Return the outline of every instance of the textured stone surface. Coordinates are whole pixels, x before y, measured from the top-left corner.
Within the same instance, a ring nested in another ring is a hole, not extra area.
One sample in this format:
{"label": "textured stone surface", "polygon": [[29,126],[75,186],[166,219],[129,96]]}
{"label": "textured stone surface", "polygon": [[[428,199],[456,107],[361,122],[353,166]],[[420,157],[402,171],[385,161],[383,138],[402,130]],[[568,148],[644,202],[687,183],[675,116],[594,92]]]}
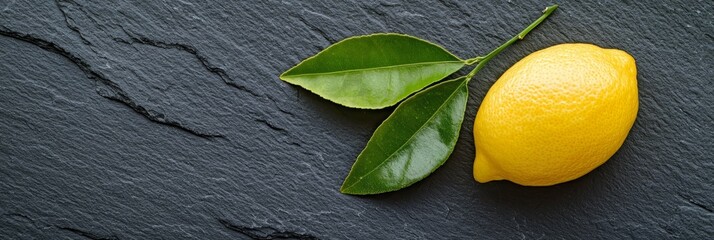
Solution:
{"label": "textured stone surface", "polygon": [[[539,1],[493,1],[487,4],[468,1],[281,1],[136,1],[116,3],[78,0],[37,1],[1,0],[0,7],[0,239],[236,239],[318,238],[323,239],[490,239],[663,238],[702,239],[714,236],[714,92],[712,62],[714,51],[714,4],[710,1],[621,1],[565,2],[554,15],[526,38],[496,57],[471,84],[467,116],[454,155],[430,177],[402,191],[367,197],[344,196],[337,191],[355,158],[377,125],[391,112],[348,109],[326,101],[302,89],[280,82],[278,74],[336,41],[349,36],[377,32],[403,32],[441,44],[463,58],[486,53],[536,18],[540,10],[551,3]],[[531,188],[504,182],[476,184],[470,175],[474,150],[471,133],[474,115],[487,89],[504,70],[530,52],[562,42],[588,42],[626,50],[638,60],[641,105],[638,119],[623,147],[609,162],[581,179],[551,187]]]}

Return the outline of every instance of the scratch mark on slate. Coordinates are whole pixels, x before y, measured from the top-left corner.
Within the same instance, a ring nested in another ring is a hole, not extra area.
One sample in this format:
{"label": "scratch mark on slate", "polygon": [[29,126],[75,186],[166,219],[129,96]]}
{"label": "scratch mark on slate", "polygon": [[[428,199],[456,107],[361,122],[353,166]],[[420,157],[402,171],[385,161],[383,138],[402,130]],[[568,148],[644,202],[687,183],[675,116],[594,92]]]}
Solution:
{"label": "scratch mark on slate", "polygon": [[275,228],[269,226],[259,227],[250,227],[234,224],[227,220],[223,219],[217,219],[224,227],[228,229],[244,235],[253,239],[260,240],[288,239],[307,240],[311,240],[320,239],[312,235],[287,231],[281,231]]}
{"label": "scratch mark on slate", "polygon": [[456,1],[453,2],[448,0],[438,0],[441,4],[450,9],[454,9],[457,10],[467,17],[472,17],[472,13],[471,15],[469,11],[465,10],[469,8],[462,5],[460,2]]}
{"label": "scratch mark on slate", "polygon": [[86,74],[88,78],[101,82],[110,88],[114,95],[99,94],[103,97],[122,103],[138,113],[144,116],[151,121],[173,127],[203,138],[225,138],[224,134],[210,133],[188,127],[177,121],[168,119],[162,114],[144,107],[138,104],[130,98],[128,94],[115,83],[98,72],[94,71],[89,64],[82,59],[74,55],[65,49],[52,42],[27,34],[10,30],[3,26],[0,26],[0,35],[32,44],[45,50],[59,55],[67,59],[75,65]]}
{"label": "scratch mark on slate", "polygon": [[16,0],[13,0],[13,1],[5,6],[2,11],[4,12],[5,11],[9,10],[11,6],[15,4],[16,2]]}

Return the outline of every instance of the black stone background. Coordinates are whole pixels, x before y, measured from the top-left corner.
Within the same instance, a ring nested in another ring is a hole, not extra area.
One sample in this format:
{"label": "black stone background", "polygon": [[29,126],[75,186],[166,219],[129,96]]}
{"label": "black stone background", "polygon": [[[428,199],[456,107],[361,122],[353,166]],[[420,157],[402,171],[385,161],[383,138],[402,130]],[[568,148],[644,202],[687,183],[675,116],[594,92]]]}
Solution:
{"label": "black stone background", "polygon": [[[712,57],[714,52],[714,5],[712,1],[562,1],[560,9],[530,35],[498,56],[471,82],[468,109],[457,147],[448,162],[424,181],[397,192],[365,197],[342,195],[337,189],[374,129],[394,108],[376,111],[344,108],[279,80],[278,75],[305,58],[346,37],[377,32],[399,32],[418,36],[442,45],[464,59],[486,53],[528,25],[550,1],[325,1],[96,1],[74,0],[40,1],[0,0],[0,239],[246,239],[250,238],[391,239],[711,239],[714,235],[714,108]],[[637,59],[640,100],[639,116],[622,148],[607,163],[578,180],[550,187],[522,187],[505,181],[478,185],[470,176],[474,154],[472,127],[474,115],[489,86],[512,64],[533,51],[565,42],[587,42],[628,51]]]}

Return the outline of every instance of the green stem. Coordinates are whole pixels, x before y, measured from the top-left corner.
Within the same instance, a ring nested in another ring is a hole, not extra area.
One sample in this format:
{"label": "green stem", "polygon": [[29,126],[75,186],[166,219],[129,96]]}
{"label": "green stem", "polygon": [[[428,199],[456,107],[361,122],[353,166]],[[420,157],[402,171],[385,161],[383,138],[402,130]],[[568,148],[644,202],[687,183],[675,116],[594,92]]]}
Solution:
{"label": "green stem", "polygon": [[546,8],[541,16],[522,31],[518,34],[507,41],[497,48],[493,50],[485,56],[481,56],[469,59],[465,61],[467,65],[478,64],[475,68],[466,75],[466,82],[470,81],[472,77],[488,63],[491,59],[497,55],[506,48],[511,45],[517,41],[522,39],[532,30],[542,22],[554,12],[558,7],[557,3]]}

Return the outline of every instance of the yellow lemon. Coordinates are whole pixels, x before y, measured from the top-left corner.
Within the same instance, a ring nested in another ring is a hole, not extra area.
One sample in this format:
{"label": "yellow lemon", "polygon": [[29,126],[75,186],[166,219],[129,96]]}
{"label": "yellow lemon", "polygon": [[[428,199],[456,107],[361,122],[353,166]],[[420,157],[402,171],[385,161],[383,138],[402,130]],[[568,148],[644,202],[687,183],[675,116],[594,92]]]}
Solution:
{"label": "yellow lemon", "polygon": [[475,120],[474,131],[476,154],[474,165],[474,178],[480,183],[496,180],[507,180],[526,186],[548,186],[572,180],[584,175],[605,162],[620,148],[635,120],[638,109],[638,94],[635,59],[626,52],[615,49],[606,49],[590,44],[560,44],[533,53],[518,62],[505,72],[489,90],[479,109]]}

